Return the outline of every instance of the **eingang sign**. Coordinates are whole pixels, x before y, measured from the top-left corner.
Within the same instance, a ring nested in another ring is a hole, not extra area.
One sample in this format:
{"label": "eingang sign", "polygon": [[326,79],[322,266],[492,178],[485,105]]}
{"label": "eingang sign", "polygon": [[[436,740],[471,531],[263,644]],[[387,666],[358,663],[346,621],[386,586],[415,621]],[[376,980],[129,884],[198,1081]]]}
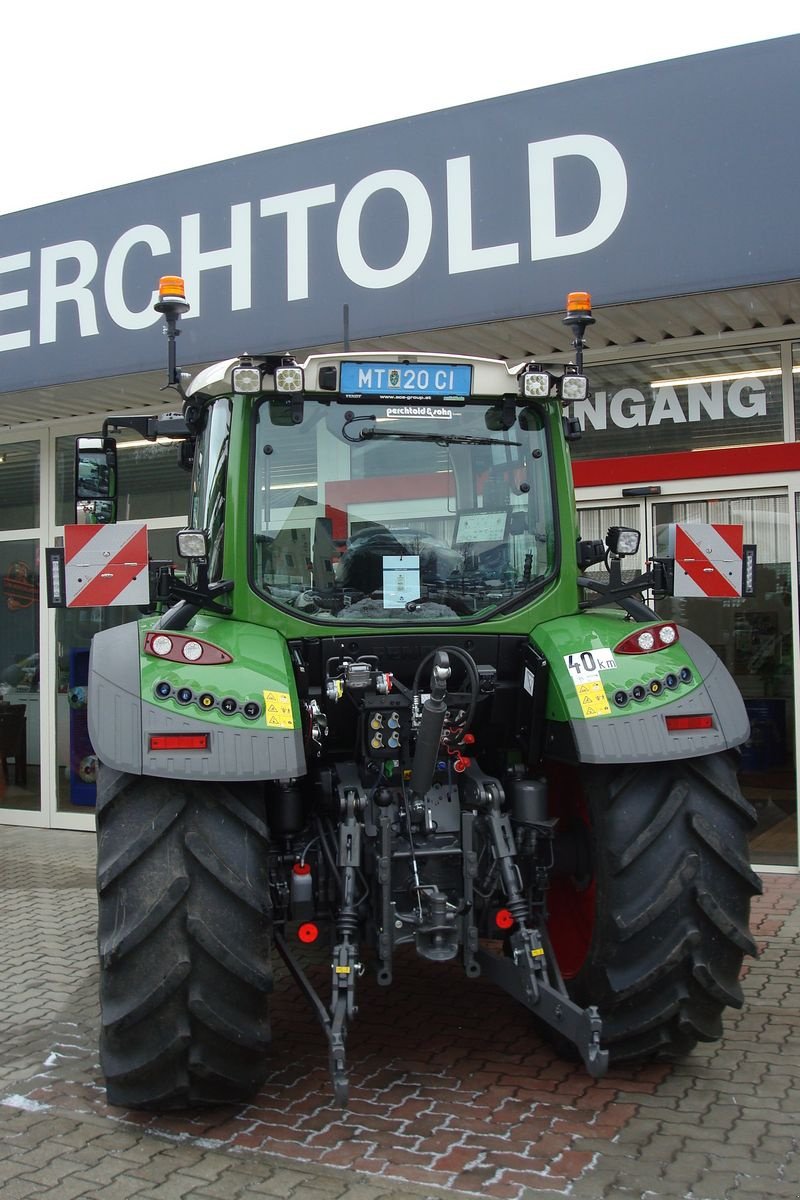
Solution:
{"label": "eingang sign", "polygon": [[[602,304],[796,277],[800,270],[794,227],[799,167],[791,153],[800,38],[795,36],[518,94],[206,166],[0,218],[0,392],[158,367],[164,360],[159,318],[152,308],[157,278],[171,273],[184,275],[192,311],[183,319],[182,361],[334,343],[342,338],[342,306],[348,304],[353,339],[560,310],[566,290],[585,287]],[[742,83],[758,69],[758,102]]]}
{"label": "eingang sign", "polygon": [[[614,457],[783,441],[783,397],[779,347],[762,346],[750,349],[707,351],[703,354],[656,361],[641,359],[634,364],[594,365],[589,370],[594,389],[587,399],[569,405],[569,415],[576,418],[584,435],[572,448],[572,458]],[[672,378],[658,378],[668,370]],[[654,377],[649,383],[642,380],[649,374]]]}

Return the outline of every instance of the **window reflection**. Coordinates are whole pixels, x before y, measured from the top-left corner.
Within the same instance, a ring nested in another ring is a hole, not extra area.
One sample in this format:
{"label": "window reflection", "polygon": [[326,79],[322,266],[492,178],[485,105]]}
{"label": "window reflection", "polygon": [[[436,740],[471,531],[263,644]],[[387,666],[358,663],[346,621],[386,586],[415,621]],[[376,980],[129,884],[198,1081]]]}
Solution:
{"label": "window reflection", "polygon": [[41,711],[39,685],[39,541],[27,539],[0,543],[0,808],[38,811],[41,805],[40,752]]}
{"label": "window reflection", "polygon": [[570,413],[578,419],[585,435],[572,446],[572,458],[581,459],[670,452],[735,445],[780,442],[784,436],[780,350],[776,345],[724,350],[715,349],[682,357],[650,358],[618,364],[593,364],[590,369],[592,396],[570,406]]}
{"label": "window reflection", "polygon": [[778,495],[653,504],[653,517],[655,526],[677,521],[744,525],[744,542],[757,544],[757,593],[753,597],[724,600],[668,598],[658,603],[659,615],[686,625],[711,645],[731,673],[744,698],[751,725],[750,739],[741,749],[740,780],[744,794],[756,808],[759,821],[750,841],[753,861],[767,865],[797,865],[797,803],[794,728],[795,701],[791,591],[789,511],[787,498]]}
{"label": "window reflection", "polygon": [[39,441],[25,441],[5,444],[0,443],[0,530],[17,530],[32,529],[39,525]]}

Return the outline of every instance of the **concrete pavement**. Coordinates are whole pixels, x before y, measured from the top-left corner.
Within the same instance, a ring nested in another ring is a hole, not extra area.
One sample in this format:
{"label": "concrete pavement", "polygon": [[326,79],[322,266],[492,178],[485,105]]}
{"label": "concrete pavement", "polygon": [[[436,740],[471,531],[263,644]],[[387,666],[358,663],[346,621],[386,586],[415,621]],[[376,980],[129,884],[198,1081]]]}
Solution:
{"label": "concrete pavement", "polygon": [[745,973],[746,1008],[728,1014],[722,1042],[700,1048],[683,1063],[616,1069],[600,1082],[554,1056],[513,1001],[481,980],[466,983],[459,969],[408,960],[391,990],[361,981],[361,1011],[350,1034],[351,1102],[347,1112],[335,1107],[330,1096],[324,1037],[282,968],[277,971],[273,1009],[274,1071],[253,1104],[163,1117],[106,1107],[96,1054],[98,1012],[95,952],[94,839],[87,834],[0,827],[0,1198],[14,1200],[43,1196],[58,1200],[232,1200],[252,1196],[377,1200],[416,1196],[467,1195],[496,1200],[743,1200],[747,1197],[800,1197],[800,876],[769,875],[754,908],[754,929],[763,954]]}

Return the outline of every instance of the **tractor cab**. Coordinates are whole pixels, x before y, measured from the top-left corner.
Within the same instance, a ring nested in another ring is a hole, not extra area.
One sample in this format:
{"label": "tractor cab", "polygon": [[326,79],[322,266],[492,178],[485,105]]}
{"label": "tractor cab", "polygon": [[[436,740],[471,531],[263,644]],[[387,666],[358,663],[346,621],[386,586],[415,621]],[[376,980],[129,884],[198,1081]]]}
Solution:
{"label": "tractor cab", "polygon": [[[249,585],[270,604],[325,622],[448,623],[481,620],[529,602],[555,578],[562,553],[555,510],[553,435],[545,402],[556,383],[547,373],[480,358],[437,357],[411,362],[405,354],[314,356],[301,365],[272,358],[241,358],[206,369],[192,384],[187,394],[199,430],[197,527],[213,530],[216,472],[204,470],[204,460],[230,421],[233,406],[246,404],[252,434],[248,468]],[[573,388],[586,384],[582,376],[564,376]],[[214,560],[214,545],[202,548]]]}

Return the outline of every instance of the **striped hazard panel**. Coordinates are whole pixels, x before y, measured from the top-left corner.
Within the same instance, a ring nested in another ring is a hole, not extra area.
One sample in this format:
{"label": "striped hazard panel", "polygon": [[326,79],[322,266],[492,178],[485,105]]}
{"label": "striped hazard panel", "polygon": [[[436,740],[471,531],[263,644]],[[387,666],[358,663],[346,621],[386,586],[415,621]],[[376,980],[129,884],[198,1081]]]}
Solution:
{"label": "striped hazard panel", "polygon": [[675,528],[675,543],[674,592],[675,596],[729,598],[742,596],[743,552],[743,527],[739,525],[705,524],[677,524]]}
{"label": "striped hazard panel", "polygon": [[149,602],[148,545],[146,524],[135,522],[123,522],[110,525],[73,525],[64,527],[65,590],[67,607],[79,607],[125,605],[145,605]]}

